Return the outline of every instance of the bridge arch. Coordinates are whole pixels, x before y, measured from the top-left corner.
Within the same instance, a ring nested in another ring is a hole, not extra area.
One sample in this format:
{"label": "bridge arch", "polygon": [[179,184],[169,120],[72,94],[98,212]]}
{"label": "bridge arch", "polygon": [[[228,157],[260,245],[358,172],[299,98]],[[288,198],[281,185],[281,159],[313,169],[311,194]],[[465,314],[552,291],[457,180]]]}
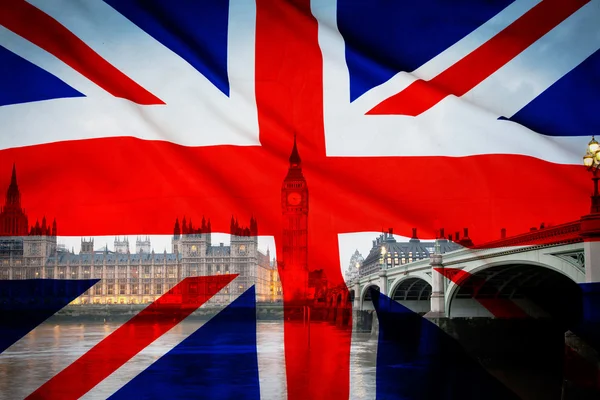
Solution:
{"label": "bridge arch", "polygon": [[507,261],[486,264],[463,270],[470,274],[458,284],[453,282],[448,286],[446,294],[446,315],[451,318],[472,317],[520,318],[526,317],[562,319],[567,320],[577,318],[581,302],[581,293],[577,282],[581,279],[580,271],[571,271],[532,261]]}
{"label": "bridge arch", "polygon": [[374,310],[374,307],[372,302],[370,290],[369,290],[371,287],[378,291],[380,290],[380,288],[377,284],[373,283],[367,283],[363,288],[361,294],[360,309],[366,311],[370,310]]}
{"label": "bridge arch", "polygon": [[423,314],[429,312],[431,309],[431,304],[430,299],[432,288],[431,283],[422,277],[409,275],[394,282],[390,290],[390,298],[411,310],[411,311]]}

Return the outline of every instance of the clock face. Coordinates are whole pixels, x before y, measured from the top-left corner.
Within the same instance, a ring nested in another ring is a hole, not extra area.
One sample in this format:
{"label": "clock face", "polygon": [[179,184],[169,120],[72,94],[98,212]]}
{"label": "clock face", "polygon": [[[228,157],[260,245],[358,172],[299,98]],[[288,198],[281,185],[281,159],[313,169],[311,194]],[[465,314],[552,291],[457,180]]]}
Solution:
{"label": "clock face", "polygon": [[293,192],[288,195],[288,203],[291,205],[297,205],[301,203],[302,197],[299,193],[295,192]]}

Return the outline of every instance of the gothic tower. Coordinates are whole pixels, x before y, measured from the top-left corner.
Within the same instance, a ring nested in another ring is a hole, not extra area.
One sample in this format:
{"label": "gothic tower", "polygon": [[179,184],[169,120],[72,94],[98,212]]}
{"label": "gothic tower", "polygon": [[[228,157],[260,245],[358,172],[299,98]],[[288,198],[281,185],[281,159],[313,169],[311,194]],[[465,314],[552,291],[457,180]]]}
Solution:
{"label": "gothic tower", "polygon": [[308,266],[307,247],[308,225],[308,190],[306,181],[302,173],[301,162],[296,143],[296,138],[294,134],[294,143],[292,152],[289,159],[289,166],[287,175],[284,180],[281,191],[281,202],[283,218],[283,241],[282,258],[285,283],[284,295],[288,298],[296,300],[306,300],[308,285]]}
{"label": "gothic tower", "polygon": [[143,254],[141,253],[147,254],[151,253],[152,249],[151,248],[151,244],[149,236],[147,236],[144,238],[138,236],[136,240],[136,253],[139,254]]}
{"label": "gothic tower", "polygon": [[249,226],[245,227],[240,224],[237,219],[232,216],[230,223],[230,230],[231,256],[249,257],[256,257],[258,244],[258,234],[257,221],[252,217],[251,217]]}
{"label": "gothic tower", "polygon": [[28,234],[28,220],[26,215],[21,207],[21,195],[17,184],[16,167],[13,163],[11,181],[6,194],[6,202],[4,207],[0,211],[0,236],[24,236]]}
{"label": "gothic tower", "polygon": [[127,236],[122,239],[122,241],[120,237],[115,237],[114,246],[115,252],[121,254],[127,254],[129,251],[129,244]]}
{"label": "gothic tower", "polygon": [[80,254],[93,254],[94,250],[94,240],[95,239],[91,238],[88,240],[84,239],[86,238],[81,238],[81,243]]}

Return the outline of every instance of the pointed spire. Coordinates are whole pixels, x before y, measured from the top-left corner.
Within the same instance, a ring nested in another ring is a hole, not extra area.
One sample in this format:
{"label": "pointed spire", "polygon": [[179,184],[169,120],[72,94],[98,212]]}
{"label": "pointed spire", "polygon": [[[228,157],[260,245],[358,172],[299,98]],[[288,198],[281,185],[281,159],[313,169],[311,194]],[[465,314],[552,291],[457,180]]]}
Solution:
{"label": "pointed spire", "polygon": [[290,156],[289,161],[291,166],[299,166],[301,162],[301,161],[298,150],[297,151],[296,134],[294,131],[294,142],[292,152]]}
{"label": "pointed spire", "polygon": [[20,193],[18,187],[16,173],[16,164],[13,163],[13,166],[11,178],[11,182],[8,188],[6,196],[6,207],[13,207],[20,208]]}
{"label": "pointed spire", "polygon": [[178,219],[177,217],[175,222],[174,229],[174,235],[177,239],[180,236],[181,232],[181,231]]}
{"label": "pointed spire", "polygon": [[13,166],[11,180],[11,185],[17,185],[16,168],[16,163],[13,163]]}

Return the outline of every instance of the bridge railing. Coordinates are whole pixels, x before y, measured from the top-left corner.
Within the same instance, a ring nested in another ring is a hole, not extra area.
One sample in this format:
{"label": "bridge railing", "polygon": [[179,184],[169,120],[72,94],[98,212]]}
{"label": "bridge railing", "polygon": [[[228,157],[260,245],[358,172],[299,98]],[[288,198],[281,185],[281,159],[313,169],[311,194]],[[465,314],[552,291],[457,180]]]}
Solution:
{"label": "bridge railing", "polygon": [[477,245],[472,249],[485,249],[503,247],[547,244],[558,244],[575,243],[583,241],[580,235],[581,227],[580,220],[559,225],[537,229],[529,232]]}

